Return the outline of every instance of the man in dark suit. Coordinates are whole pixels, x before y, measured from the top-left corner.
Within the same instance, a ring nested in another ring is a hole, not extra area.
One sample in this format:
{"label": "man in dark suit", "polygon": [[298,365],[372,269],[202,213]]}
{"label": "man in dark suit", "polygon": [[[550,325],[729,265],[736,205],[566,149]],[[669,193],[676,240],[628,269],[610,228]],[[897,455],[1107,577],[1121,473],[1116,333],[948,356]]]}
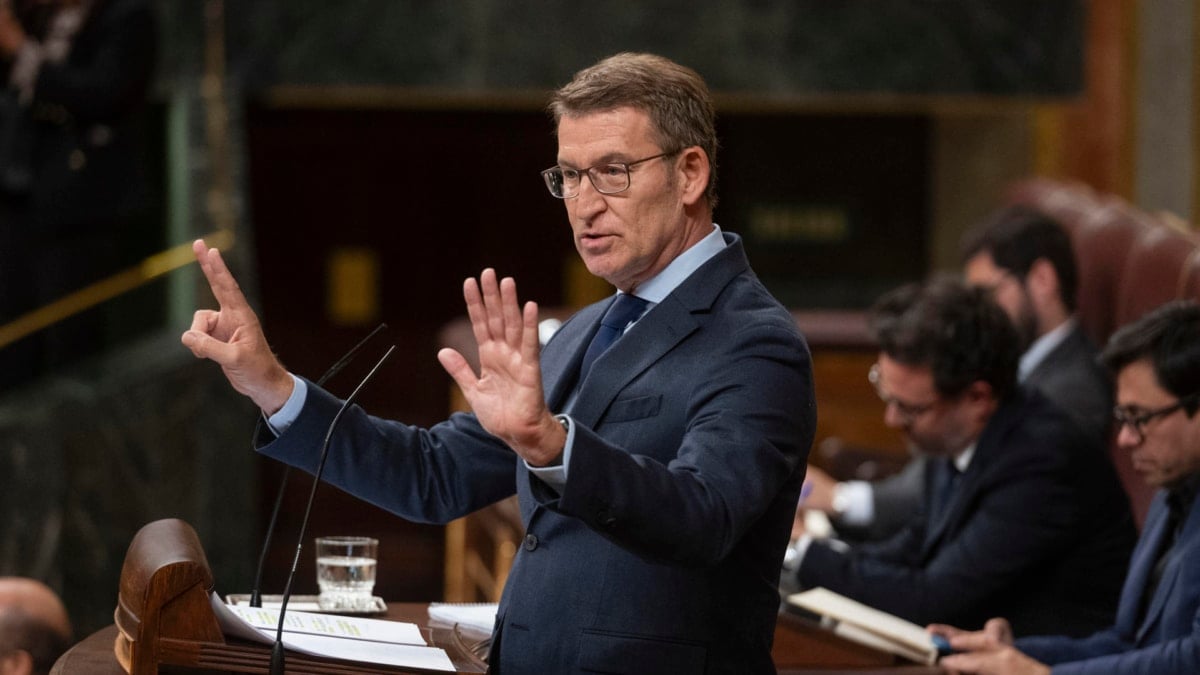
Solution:
{"label": "man in dark suit", "polygon": [[[1074,317],[1077,289],[1077,266],[1069,235],[1061,224],[1042,213],[1023,207],[1008,207],[993,214],[966,234],[960,244],[966,282],[988,289],[1016,325],[1021,351],[1017,378],[1023,387],[1039,391],[1066,411],[1084,430],[1108,443],[1112,403],[1111,379],[1097,360],[1097,351]],[[817,471],[810,471],[809,480],[814,482],[813,494],[804,506],[831,511],[838,532],[854,540],[882,540],[899,530],[918,509],[924,496],[924,460],[918,456],[896,475],[871,483],[856,481],[837,485]]]}
{"label": "man in dark suit", "polygon": [[962,245],[965,277],[968,283],[988,288],[1016,325],[1023,351],[1018,368],[1018,379],[1025,385],[1039,390],[1065,410],[1086,431],[1107,441],[1111,424],[1112,394],[1111,378],[1097,361],[1097,351],[1074,316],[1078,283],[1074,254],[1069,235],[1061,224],[1042,213],[1023,207],[1010,207],[996,214],[967,234]]}
{"label": "man in dark suit", "polygon": [[[325,475],[330,482],[407,518],[444,523],[516,492],[526,532],[499,605],[489,667],[500,673],[773,673],[770,651],[777,609],[779,571],[816,421],[808,350],[789,313],[772,298],[750,269],[739,238],[712,223],[716,142],[708,90],[697,74],[662,57],[621,53],[579,73],[551,101],[559,138],[558,164],[542,173],[551,194],[564,200],[578,252],[590,271],[618,287],[618,295],[584,309],[564,324],[538,355],[536,304],[518,305],[515,282],[487,270],[463,289],[479,352],[479,375],[452,349],[438,354],[474,410],[426,430],[377,419],[352,406],[335,436]],[[271,353],[258,324],[217,252],[197,242],[195,252],[222,308],[198,312],[183,344],[222,365],[233,385],[256,401],[280,435],[260,451],[309,470],[339,402],[324,391],[287,373]]]}
{"label": "man in dark suit", "polygon": [[1132,454],[1133,464],[1146,483],[1161,488],[1153,502],[1126,576],[1115,623],[1083,639],[1071,639],[1051,630],[1052,635],[1023,638],[1015,641],[1008,620],[991,619],[983,631],[968,633],[941,624],[930,629],[949,637],[955,649],[972,652],[942,659],[946,667],[966,673],[1029,675],[1054,672],[1063,674],[1152,673],[1156,675],[1182,675],[1200,672],[1200,552],[1200,324],[1200,304],[1190,301],[1166,305],[1116,332],[1103,352],[1103,360],[1116,377],[1118,405],[1113,413],[1119,426],[1118,447]]}
{"label": "man in dark suit", "polygon": [[850,548],[825,541],[808,541],[795,575],[801,588],[824,587],[917,623],[949,620],[977,626],[1003,608],[1021,634],[1052,628],[1082,635],[1110,622],[1134,535],[1128,502],[1110,463],[1096,460],[1102,455],[1099,439],[1081,431],[1064,412],[1037,392],[1020,389],[1014,380],[1019,347],[1012,323],[984,289],[968,287],[955,280],[941,279],[922,285],[909,285],[884,296],[872,311],[871,325],[882,350],[870,376],[885,404],[885,421],[930,457],[925,482],[930,486],[922,510],[900,533],[883,542]]}

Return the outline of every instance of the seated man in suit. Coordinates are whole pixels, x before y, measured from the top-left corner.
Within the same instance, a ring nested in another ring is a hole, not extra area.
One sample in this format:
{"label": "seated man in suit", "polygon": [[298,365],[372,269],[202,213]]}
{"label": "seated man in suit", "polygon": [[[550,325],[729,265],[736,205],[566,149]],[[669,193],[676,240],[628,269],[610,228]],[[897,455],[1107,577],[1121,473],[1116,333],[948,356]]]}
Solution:
{"label": "seated man in suit", "polygon": [[872,310],[871,326],[882,349],[870,377],[885,405],[884,420],[930,457],[925,481],[931,486],[922,509],[899,534],[882,542],[850,548],[836,541],[806,541],[794,577],[801,588],[824,587],[916,623],[944,622],[949,617],[964,625],[980,625],[1002,607],[1022,634],[1053,628],[1083,635],[1111,622],[1122,575],[1135,535],[1127,499],[1097,437],[1083,432],[1065,413],[1039,393],[1016,386],[1018,343],[1012,323],[985,289],[968,287],[956,280],[937,279],[922,285],[907,285],[884,296]]}
{"label": "seated man in suit", "polygon": [[[1077,266],[1069,234],[1061,224],[1046,215],[1024,207],[1011,207],[1000,210],[966,233],[960,245],[966,282],[989,289],[1016,326],[1022,354],[1018,366],[1018,380],[1023,387],[1036,389],[1071,415],[1086,431],[1108,442],[1112,407],[1111,379],[1097,361],[1097,351],[1076,320]],[[897,474],[876,482],[850,481],[838,484],[818,469],[809,469],[808,480],[813,484],[803,506],[830,512],[837,531],[855,540],[879,540],[897,532],[919,507],[924,493],[924,460],[918,456]]]}
{"label": "seated man in suit", "polygon": [[[620,292],[577,313],[538,351],[537,304],[518,305],[515,281],[488,270],[463,286],[479,356],[478,376],[456,350],[441,350],[439,357],[473,409],[426,430],[370,416],[356,406],[348,407],[334,436],[324,479],[404,517],[444,523],[517,493],[525,532],[500,601],[489,662],[492,673],[774,673],[771,648],[779,603],[777,584],[815,424],[810,358],[794,320],[753,274],[738,237],[714,225],[716,136],[712,100],[700,75],[667,59],[647,54],[618,54],[578,73],[551,102],[558,135],[557,163],[540,176],[553,197],[563,200],[577,250],[590,272],[616,286]],[[218,361],[234,387],[252,397],[279,436],[263,439],[262,453],[311,471],[340,402],[319,387],[290,375],[272,353],[254,314],[217,252],[200,242],[194,248],[221,310],[199,312],[182,340],[196,355]]]}
{"label": "seated man in suit", "polygon": [[1118,447],[1132,454],[1133,464],[1146,483],[1161,488],[1152,505],[1129,566],[1114,624],[1086,638],[1072,639],[1058,634],[1014,639],[1008,620],[991,619],[983,631],[968,633],[943,625],[930,626],[931,630],[949,637],[954,649],[971,652],[946,657],[941,663],[955,671],[990,674],[1151,673],[1158,675],[1200,674],[1200,485],[1200,303],[1181,301],[1164,306],[1114,333],[1103,353],[1103,361],[1116,376],[1118,405],[1113,413],[1119,426]]}
{"label": "seated man in suit", "polygon": [[40,582],[32,579],[16,577],[1,577],[0,582],[0,675],[47,675],[58,658],[72,642],[72,629],[66,610],[55,592]]}

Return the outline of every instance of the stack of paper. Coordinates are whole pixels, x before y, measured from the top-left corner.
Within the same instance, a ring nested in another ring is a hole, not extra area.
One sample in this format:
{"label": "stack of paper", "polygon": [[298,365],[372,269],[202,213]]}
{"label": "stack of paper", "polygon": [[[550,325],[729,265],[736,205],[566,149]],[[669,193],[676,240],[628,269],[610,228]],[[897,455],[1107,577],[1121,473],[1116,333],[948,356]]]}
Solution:
{"label": "stack of paper", "polygon": [[494,628],[498,607],[497,603],[431,603],[428,610],[431,622],[449,626],[457,625],[478,632],[490,634]]}
{"label": "stack of paper", "polygon": [[[443,649],[427,646],[416,624],[382,620],[293,611],[289,610],[285,615],[282,643],[285,649],[305,654],[367,663],[447,671],[454,671],[455,667]],[[227,605],[213,592],[210,601],[223,632],[227,635],[266,644],[274,644],[279,617],[278,609],[244,607]]]}

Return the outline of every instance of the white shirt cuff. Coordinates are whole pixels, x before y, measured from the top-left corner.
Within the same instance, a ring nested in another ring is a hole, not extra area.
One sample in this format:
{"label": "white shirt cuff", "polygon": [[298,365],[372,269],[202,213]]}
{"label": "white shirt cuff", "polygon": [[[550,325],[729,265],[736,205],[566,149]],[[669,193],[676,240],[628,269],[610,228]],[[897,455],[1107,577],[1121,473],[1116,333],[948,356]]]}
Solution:
{"label": "white shirt cuff", "polygon": [[868,526],[874,521],[874,507],[873,490],[870,484],[864,481],[845,481],[837,484],[834,489],[833,502],[835,512],[842,523],[853,526]]}
{"label": "white shirt cuff", "polygon": [[561,495],[567,480],[567,469],[575,435],[575,423],[568,415],[557,415],[557,419],[566,423],[567,437],[562,454],[561,463],[555,465],[543,467],[533,467],[526,462],[525,465],[527,469]]}
{"label": "white shirt cuff", "polygon": [[306,400],[307,388],[305,381],[290,373],[294,383],[293,391],[288,399],[279,411],[267,418],[267,425],[276,436],[282,435],[298,417]]}

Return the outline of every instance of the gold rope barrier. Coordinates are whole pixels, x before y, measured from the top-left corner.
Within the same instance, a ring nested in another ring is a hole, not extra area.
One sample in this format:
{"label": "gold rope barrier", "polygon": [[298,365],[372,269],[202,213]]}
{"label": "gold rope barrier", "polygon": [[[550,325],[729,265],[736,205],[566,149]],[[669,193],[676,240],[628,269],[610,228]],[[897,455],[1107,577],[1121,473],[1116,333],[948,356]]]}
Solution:
{"label": "gold rope barrier", "polygon": [[[29,335],[108,300],[133,290],[157,278],[191,263],[195,258],[189,241],[148,257],[136,266],[126,269],[25,314],[0,327],[0,350]],[[230,230],[218,230],[204,237],[209,246],[225,251],[233,246],[234,236]]]}

